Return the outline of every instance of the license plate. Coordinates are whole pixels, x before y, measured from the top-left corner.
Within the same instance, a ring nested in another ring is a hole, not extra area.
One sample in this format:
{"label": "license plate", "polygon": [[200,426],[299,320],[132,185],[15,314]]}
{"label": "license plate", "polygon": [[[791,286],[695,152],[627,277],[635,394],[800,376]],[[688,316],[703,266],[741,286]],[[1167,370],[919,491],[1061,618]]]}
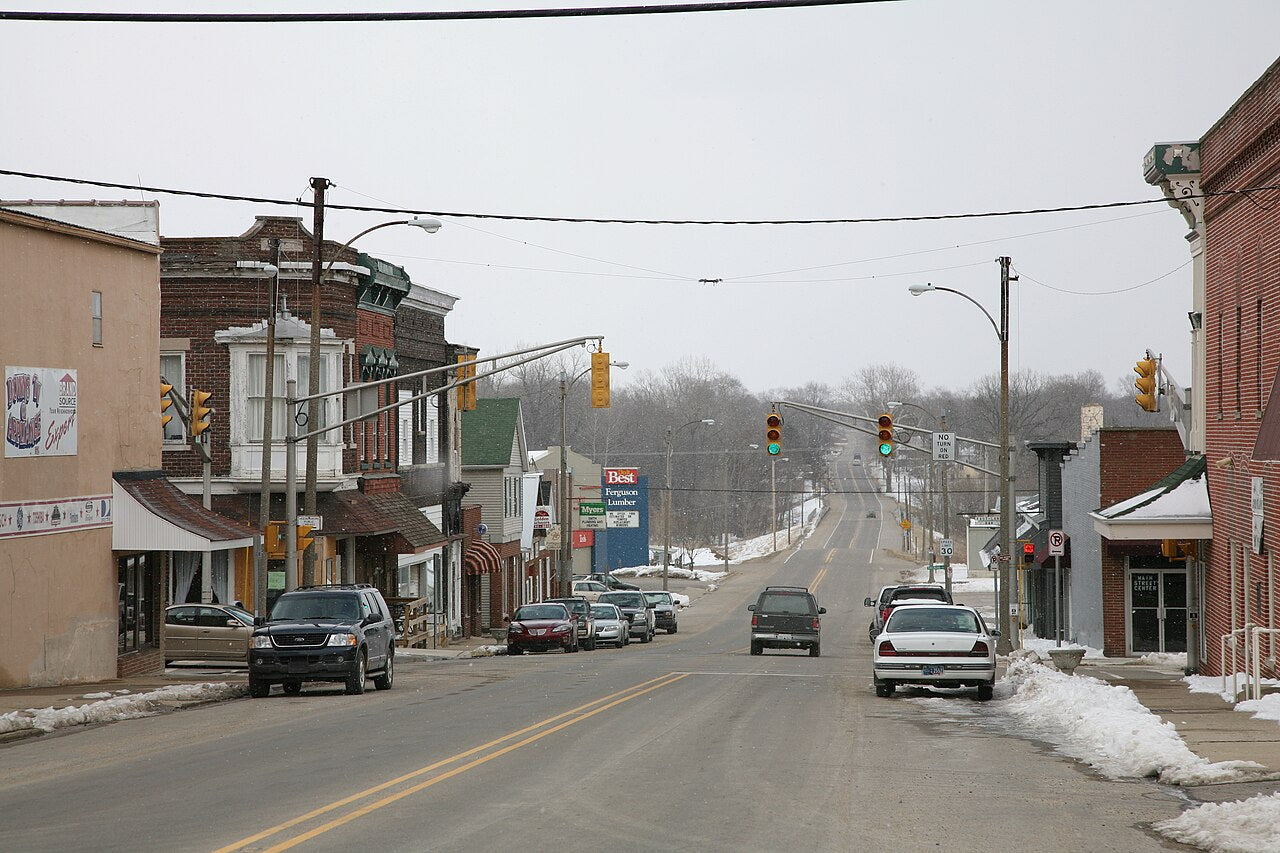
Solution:
{"label": "license plate", "polygon": [[927,676],[934,676],[943,675],[945,672],[945,667],[941,665],[924,665],[922,668],[922,675]]}
{"label": "license plate", "polygon": [[287,671],[292,674],[297,674],[306,673],[308,669],[308,662],[305,660],[290,660],[287,667]]}
{"label": "license plate", "polygon": [[537,636],[543,635],[546,631],[546,629],[531,629],[531,634]]}
{"label": "license plate", "polygon": [[789,634],[780,633],[775,636],[779,640],[783,640],[788,641],[793,640],[793,635]]}

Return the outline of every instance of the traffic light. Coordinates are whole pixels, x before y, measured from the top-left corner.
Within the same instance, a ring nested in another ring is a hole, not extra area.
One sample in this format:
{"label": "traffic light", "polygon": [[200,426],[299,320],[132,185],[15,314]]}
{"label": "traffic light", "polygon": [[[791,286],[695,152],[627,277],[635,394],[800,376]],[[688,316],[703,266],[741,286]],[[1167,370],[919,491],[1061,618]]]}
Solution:
{"label": "traffic light", "polygon": [[269,558],[283,558],[286,553],[285,532],[287,527],[286,522],[272,521],[268,523],[263,542],[264,549]]}
{"label": "traffic light", "polygon": [[1035,547],[1034,543],[1027,541],[1022,544],[1022,565],[1025,567],[1033,564],[1035,555]]}
{"label": "traffic light", "polygon": [[457,404],[460,411],[468,411],[476,409],[476,385],[474,378],[476,374],[475,355],[471,354],[461,354],[456,357],[459,364],[456,374],[456,381],[466,383],[457,386]]}
{"label": "traffic light", "polygon": [[167,427],[173,416],[165,413],[173,404],[173,399],[169,396],[174,387],[170,384],[161,382],[160,389],[161,398],[162,428]]}
{"label": "traffic light", "polygon": [[314,538],[310,535],[313,529],[313,526],[298,524],[296,528],[296,533],[295,544],[297,553],[302,553],[306,548],[312,544]]}
{"label": "traffic light", "polygon": [[193,389],[191,399],[190,426],[192,438],[198,437],[210,427],[210,417],[213,410],[206,405],[212,393]]}
{"label": "traffic light", "polygon": [[879,416],[877,420],[878,430],[878,452],[881,457],[889,457],[893,455],[894,445],[893,420],[890,414],[886,413]]}
{"label": "traffic light", "polygon": [[769,413],[766,417],[766,450],[769,456],[779,456],[782,451],[782,431],[783,417],[775,411]]}
{"label": "traffic light", "polygon": [[610,355],[605,352],[593,352],[591,356],[591,404],[593,408],[610,408]]}
{"label": "traffic light", "polygon": [[1133,369],[1139,377],[1134,384],[1140,393],[1134,396],[1135,402],[1144,410],[1148,412],[1157,412],[1159,408],[1157,381],[1158,364],[1156,360],[1150,357],[1148,352],[1148,357],[1139,360]]}

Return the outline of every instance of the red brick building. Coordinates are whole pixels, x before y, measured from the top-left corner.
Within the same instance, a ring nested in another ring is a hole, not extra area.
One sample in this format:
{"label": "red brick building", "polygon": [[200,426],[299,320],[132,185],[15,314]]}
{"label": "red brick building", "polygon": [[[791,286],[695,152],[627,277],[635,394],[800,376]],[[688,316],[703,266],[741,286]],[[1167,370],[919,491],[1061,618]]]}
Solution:
{"label": "red brick building", "polygon": [[[1213,511],[1214,536],[1205,578],[1205,674],[1221,673],[1219,638],[1246,623],[1275,626],[1275,552],[1280,546],[1280,527],[1274,521],[1280,501],[1280,398],[1274,393],[1280,364],[1280,190],[1210,196],[1204,202],[1206,303],[1203,320],[1206,343],[1205,421],[1207,466]],[[1280,184],[1280,64],[1278,60],[1200,140],[1201,186],[1207,194]],[[1265,669],[1274,676],[1274,650],[1272,646]]]}

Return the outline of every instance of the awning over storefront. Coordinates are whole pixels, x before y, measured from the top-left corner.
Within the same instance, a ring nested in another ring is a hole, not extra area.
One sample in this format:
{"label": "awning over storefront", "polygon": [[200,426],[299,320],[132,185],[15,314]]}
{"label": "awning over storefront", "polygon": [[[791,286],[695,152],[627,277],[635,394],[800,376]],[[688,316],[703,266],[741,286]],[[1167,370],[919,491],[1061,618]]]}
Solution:
{"label": "awning over storefront", "polygon": [[1205,456],[1194,456],[1151,488],[1133,497],[1090,513],[1096,532],[1109,540],[1160,540],[1167,539],[1192,540],[1212,538],[1212,519],[1205,470]]}
{"label": "awning over storefront", "polygon": [[159,471],[117,473],[113,475],[114,522],[112,528],[112,549],[123,551],[217,551],[252,546],[255,530],[205,508],[196,500],[182,492]]}
{"label": "awning over storefront", "polygon": [[467,575],[494,574],[501,572],[502,559],[496,548],[482,540],[474,539],[468,545],[464,553],[463,562]]}
{"label": "awning over storefront", "polygon": [[392,536],[391,546],[387,550],[392,553],[421,553],[442,547],[449,539],[401,492],[367,494],[357,490],[343,490],[323,493],[317,496],[317,510],[324,520],[319,535],[330,536]]}

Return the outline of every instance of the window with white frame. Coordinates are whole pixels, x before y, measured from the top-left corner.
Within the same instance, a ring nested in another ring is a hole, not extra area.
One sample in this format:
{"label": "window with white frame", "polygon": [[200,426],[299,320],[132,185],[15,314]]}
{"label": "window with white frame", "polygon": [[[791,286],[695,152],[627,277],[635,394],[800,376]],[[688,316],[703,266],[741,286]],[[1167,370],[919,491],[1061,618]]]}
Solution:
{"label": "window with white frame", "polygon": [[[297,353],[298,396],[306,396],[309,392],[310,362],[310,355],[306,353]],[[320,390],[327,390],[331,387],[329,377],[329,359],[322,356],[319,363],[320,368],[319,385]],[[320,401],[316,423],[307,425],[307,431],[326,426],[328,422],[327,414],[328,408],[326,402],[329,398]]]}
{"label": "window with white frame", "polygon": [[[160,356],[160,375],[168,384],[172,385],[174,393],[185,397],[185,352],[162,352]],[[186,434],[181,418],[177,417],[174,407],[170,407],[166,414],[172,415],[171,420],[164,426],[163,439],[166,443],[184,443]]]}
{"label": "window with white frame", "polygon": [[424,462],[428,464],[436,464],[440,462],[439,433],[439,403],[436,395],[419,400],[422,430],[424,437],[425,453]]}
{"label": "window with white frame", "polygon": [[102,326],[103,316],[102,291],[91,291],[91,341],[94,346],[103,346],[103,330]]}
{"label": "window with white frame", "polygon": [[397,409],[398,445],[399,449],[398,458],[399,465],[409,465],[414,463],[413,445],[414,438],[413,421],[413,412],[417,403],[407,402],[414,396],[412,391],[398,390],[397,400],[402,404]]}
{"label": "window with white frame", "polygon": [[[250,441],[261,441],[263,437],[264,418],[266,399],[266,357],[265,353],[248,353],[246,377],[246,432]],[[287,427],[285,406],[286,382],[285,354],[275,354],[272,381],[272,439],[284,439]]]}

